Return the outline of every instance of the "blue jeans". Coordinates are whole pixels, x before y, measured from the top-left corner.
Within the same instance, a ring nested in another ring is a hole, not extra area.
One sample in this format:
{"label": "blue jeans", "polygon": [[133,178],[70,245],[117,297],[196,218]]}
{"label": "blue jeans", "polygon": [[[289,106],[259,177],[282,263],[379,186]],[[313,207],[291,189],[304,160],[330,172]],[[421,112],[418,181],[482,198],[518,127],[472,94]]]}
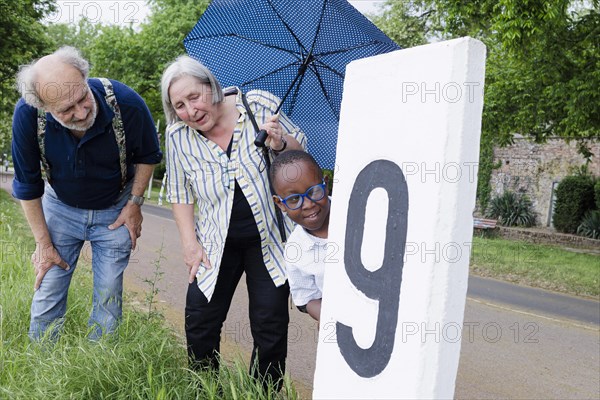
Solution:
{"label": "blue jeans", "polygon": [[123,273],[128,264],[131,251],[131,241],[128,230],[124,225],[112,231],[108,228],[117,218],[127,201],[132,185],[123,190],[115,204],[107,209],[99,210],[78,209],[67,205],[60,201],[51,187],[47,184],[42,204],[47,225],[54,247],[71,268],[68,272],[55,265],[46,274],[39,289],[34,293],[31,309],[31,319],[29,335],[32,340],[38,340],[47,334],[50,339],[56,340],[63,324],[67,303],[67,297],[71,279],[85,241],[90,241],[92,254],[93,290],[92,309],[88,324],[90,328],[88,339],[97,340],[103,335],[115,331],[122,314],[122,299]]}

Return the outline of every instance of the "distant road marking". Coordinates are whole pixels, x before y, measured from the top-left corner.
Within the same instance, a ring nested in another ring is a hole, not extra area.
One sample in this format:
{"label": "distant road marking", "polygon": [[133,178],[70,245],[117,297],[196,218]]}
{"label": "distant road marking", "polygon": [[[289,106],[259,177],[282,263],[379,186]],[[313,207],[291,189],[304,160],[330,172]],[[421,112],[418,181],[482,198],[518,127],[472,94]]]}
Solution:
{"label": "distant road marking", "polygon": [[600,329],[596,327],[589,325],[584,325],[577,323],[572,320],[564,319],[560,319],[521,310],[501,305],[492,303],[471,297],[467,295],[467,299],[471,301],[485,305],[496,308],[521,314],[526,315],[532,316],[548,320],[555,322],[564,323],[577,327],[589,330],[596,331],[600,331]]}

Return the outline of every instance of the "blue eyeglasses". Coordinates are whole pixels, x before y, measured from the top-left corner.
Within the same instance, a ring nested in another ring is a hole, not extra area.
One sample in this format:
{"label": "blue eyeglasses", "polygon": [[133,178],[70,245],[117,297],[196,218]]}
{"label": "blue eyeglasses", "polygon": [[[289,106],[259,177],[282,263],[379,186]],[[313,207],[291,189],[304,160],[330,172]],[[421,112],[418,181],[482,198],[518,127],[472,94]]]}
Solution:
{"label": "blue eyeglasses", "polygon": [[292,194],[284,198],[277,196],[282,203],[290,210],[295,210],[302,207],[305,197],[309,199],[314,202],[319,201],[324,198],[326,191],[326,184],[323,179],[323,182],[308,188],[304,194]]}

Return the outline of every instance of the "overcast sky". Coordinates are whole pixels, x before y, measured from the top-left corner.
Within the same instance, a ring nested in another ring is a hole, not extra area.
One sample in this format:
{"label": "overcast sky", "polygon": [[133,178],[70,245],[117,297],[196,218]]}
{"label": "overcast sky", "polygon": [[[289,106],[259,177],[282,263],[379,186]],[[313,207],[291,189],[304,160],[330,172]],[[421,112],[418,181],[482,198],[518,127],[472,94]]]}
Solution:
{"label": "overcast sky", "polygon": [[[95,0],[91,1],[81,0],[59,0],[57,10],[54,14],[49,16],[46,20],[51,23],[65,23],[78,21],[82,16],[86,16],[91,22],[97,22],[123,24],[128,24],[132,22],[135,24],[142,22],[149,14],[149,10],[144,0]],[[384,0],[350,0],[349,2],[358,9],[361,13],[374,13],[377,9],[375,5],[384,2]]]}

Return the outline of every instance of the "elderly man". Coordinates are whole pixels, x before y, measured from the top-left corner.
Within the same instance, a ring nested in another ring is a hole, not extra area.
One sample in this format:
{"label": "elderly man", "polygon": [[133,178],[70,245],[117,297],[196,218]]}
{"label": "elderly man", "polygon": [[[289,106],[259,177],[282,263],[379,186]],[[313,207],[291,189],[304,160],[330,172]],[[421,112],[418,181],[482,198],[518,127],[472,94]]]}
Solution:
{"label": "elderly man", "polygon": [[[115,330],[121,317],[123,273],[128,263],[131,252],[141,234],[143,194],[155,165],[162,159],[155,127],[147,106],[138,94],[120,82],[104,79],[88,79],[89,64],[74,48],[64,47],[22,68],[17,77],[18,88],[22,96],[16,106],[13,119],[13,136],[12,149],[15,172],[12,195],[19,199],[36,242],[32,260],[36,273],[29,335],[34,341],[46,336],[55,340],[62,325],[66,309],[68,288],[84,241],[91,243],[94,288],[92,309],[89,321],[89,338],[95,340]],[[49,184],[44,185],[41,164]]]}

